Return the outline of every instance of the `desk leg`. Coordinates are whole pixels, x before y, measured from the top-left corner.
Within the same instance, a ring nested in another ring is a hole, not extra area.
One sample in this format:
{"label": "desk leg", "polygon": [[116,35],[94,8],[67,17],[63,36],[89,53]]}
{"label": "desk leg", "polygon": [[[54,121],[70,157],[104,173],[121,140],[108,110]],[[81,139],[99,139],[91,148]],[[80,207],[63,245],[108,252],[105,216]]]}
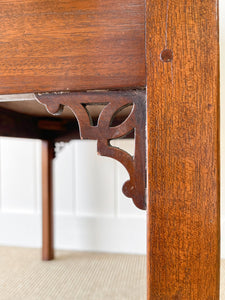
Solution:
{"label": "desk leg", "polygon": [[173,0],[163,1],[147,0],[146,27],[147,97],[148,187],[148,300],[219,300],[220,239],[219,164],[219,84],[218,1],[214,0],[195,1]]}
{"label": "desk leg", "polygon": [[52,182],[52,165],[54,154],[54,144],[50,141],[42,141],[42,260],[50,260],[54,258],[53,241],[53,203]]}

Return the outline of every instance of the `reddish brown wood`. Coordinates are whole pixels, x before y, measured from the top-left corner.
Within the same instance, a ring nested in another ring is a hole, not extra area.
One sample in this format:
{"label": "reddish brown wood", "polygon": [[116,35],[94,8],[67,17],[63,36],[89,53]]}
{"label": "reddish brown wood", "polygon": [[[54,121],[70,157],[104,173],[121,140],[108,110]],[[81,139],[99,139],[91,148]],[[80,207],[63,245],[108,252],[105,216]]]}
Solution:
{"label": "reddish brown wood", "polygon": [[54,144],[49,141],[42,141],[42,260],[50,260],[54,258],[53,241],[53,202],[52,179],[53,181],[52,174],[52,163],[54,155]]}
{"label": "reddish brown wood", "polygon": [[[81,138],[88,139],[96,139],[98,142],[98,154],[116,159],[126,168],[130,176],[130,180],[126,181],[123,187],[123,191],[126,196],[132,198],[136,206],[141,209],[146,209],[145,196],[145,113],[146,109],[145,96],[145,91],[121,91],[95,92],[81,93],[77,92],[71,93],[53,93],[35,94],[40,103],[45,104],[49,112],[55,114],[61,113],[64,106],[68,106],[74,113],[77,119],[79,125]],[[122,150],[110,145],[111,140],[123,137],[132,132],[135,129],[135,155],[133,156]],[[132,110],[128,117],[119,125],[113,126],[113,121],[117,113],[129,105],[133,106]],[[99,116],[97,124],[95,125],[87,109],[87,105],[96,105],[103,104],[105,105]]]}
{"label": "reddish brown wood", "polygon": [[131,88],[145,86],[144,32],[144,0],[124,0],[120,1],[108,0],[66,0],[62,1],[36,0],[12,0],[8,1],[0,0],[0,33],[0,94],[46,91],[99,89],[110,88]]}
{"label": "reddish brown wood", "polygon": [[42,118],[34,117],[2,108],[0,106],[0,136],[37,139],[51,140],[60,141],[69,141],[72,139],[80,139],[79,132],[77,123],[73,120],[54,118]]}
{"label": "reddish brown wood", "polygon": [[13,112],[9,110],[4,109],[0,107],[0,136],[11,136],[16,137],[27,138],[40,139],[42,135],[41,131],[38,127],[38,118],[33,118],[24,114]]}
{"label": "reddish brown wood", "polygon": [[[220,235],[219,196],[219,100],[218,9],[216,0],[190,1],[173,0],[163,1],[147,0],[146,40],[147,68],[147,97],[148,183],[148,300],[171,299],[193,300],[219,299],[219,261],[220,257],[219,244]],[[172,50],[166,53],[164,49]]]}

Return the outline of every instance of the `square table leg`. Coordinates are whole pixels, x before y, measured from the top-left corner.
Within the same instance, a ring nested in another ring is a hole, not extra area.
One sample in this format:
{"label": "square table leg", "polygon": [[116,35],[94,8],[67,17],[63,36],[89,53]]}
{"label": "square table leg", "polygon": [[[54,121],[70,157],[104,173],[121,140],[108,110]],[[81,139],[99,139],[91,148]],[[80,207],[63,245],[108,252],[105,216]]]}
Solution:
{"label": "square table leg", "polygon": [[50,260],[54,258],[53,239],[53,199],[52,182],[53,178],[52,169],[52,165],[54,154],[54,145],[51,141],[47,141],[43,140],[42,143],[42,260]]}
{"label": "square table leg", "polygon": [[147,74],[147,134],[148,152],[147,156],[148,188],[148,267],[148,300],[172,299],[195,300],[219,299],[220,234],[220,208],[219,193],[220,189],[219,174],[219,59],[218,26],[218,2],[214,0],[197,1],[193,0],[167,0],[163,1],[147,0],[146,4],[146,52]]}

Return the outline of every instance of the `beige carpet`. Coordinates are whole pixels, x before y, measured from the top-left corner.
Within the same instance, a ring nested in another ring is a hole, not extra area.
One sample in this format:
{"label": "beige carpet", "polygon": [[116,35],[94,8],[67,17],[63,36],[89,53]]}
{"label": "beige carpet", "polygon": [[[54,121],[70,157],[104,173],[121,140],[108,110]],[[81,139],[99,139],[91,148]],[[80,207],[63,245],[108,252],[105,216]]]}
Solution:
{"label": "beige carpet", "polygon": [[103,254],[97,253],[82,253],[67,251],[56,251],[56,260],[47,262],[40,261],[40,250],[8,247],[0,247],[0,300],[54,300],[65,300],[69,299],[84,300],[124,300],[142,300],[146,299],[146,279],[145,256],[137,255]]}
{"label": "beige carpet", "polygon": [[[102,254],[98,253],[83,253],[67,251],[56,251],[56,260],[48,262],[42,262],[40,259],[40,250],[35,249],[4,247],[0,247],[0,300],[64,300],[70,299],[81,300],[142,300],[146,299],[146,261],[145,256],[137,255]],[[225,300],[225,259],[221,265],[221,300]]]}
{"label": "beige carpet", "polygon": [[222,260],[221,263],[221,272],[220,276],[221,274],[220,279],[220,300],[225,300],[225,260]]}

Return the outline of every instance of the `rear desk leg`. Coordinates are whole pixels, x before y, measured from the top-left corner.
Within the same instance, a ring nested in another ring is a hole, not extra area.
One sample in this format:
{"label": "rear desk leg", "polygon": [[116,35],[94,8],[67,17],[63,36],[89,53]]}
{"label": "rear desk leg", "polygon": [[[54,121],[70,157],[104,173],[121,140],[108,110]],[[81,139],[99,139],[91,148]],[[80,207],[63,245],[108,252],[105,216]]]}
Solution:
{"label": "rear desk leg", "polygon": [[42,260],[50,260],[54,258],[53,241],[53,202],[52,181],[52,164],[54,156],[54,143],[50,141],[44,141],[43,139],[42,144]]}

